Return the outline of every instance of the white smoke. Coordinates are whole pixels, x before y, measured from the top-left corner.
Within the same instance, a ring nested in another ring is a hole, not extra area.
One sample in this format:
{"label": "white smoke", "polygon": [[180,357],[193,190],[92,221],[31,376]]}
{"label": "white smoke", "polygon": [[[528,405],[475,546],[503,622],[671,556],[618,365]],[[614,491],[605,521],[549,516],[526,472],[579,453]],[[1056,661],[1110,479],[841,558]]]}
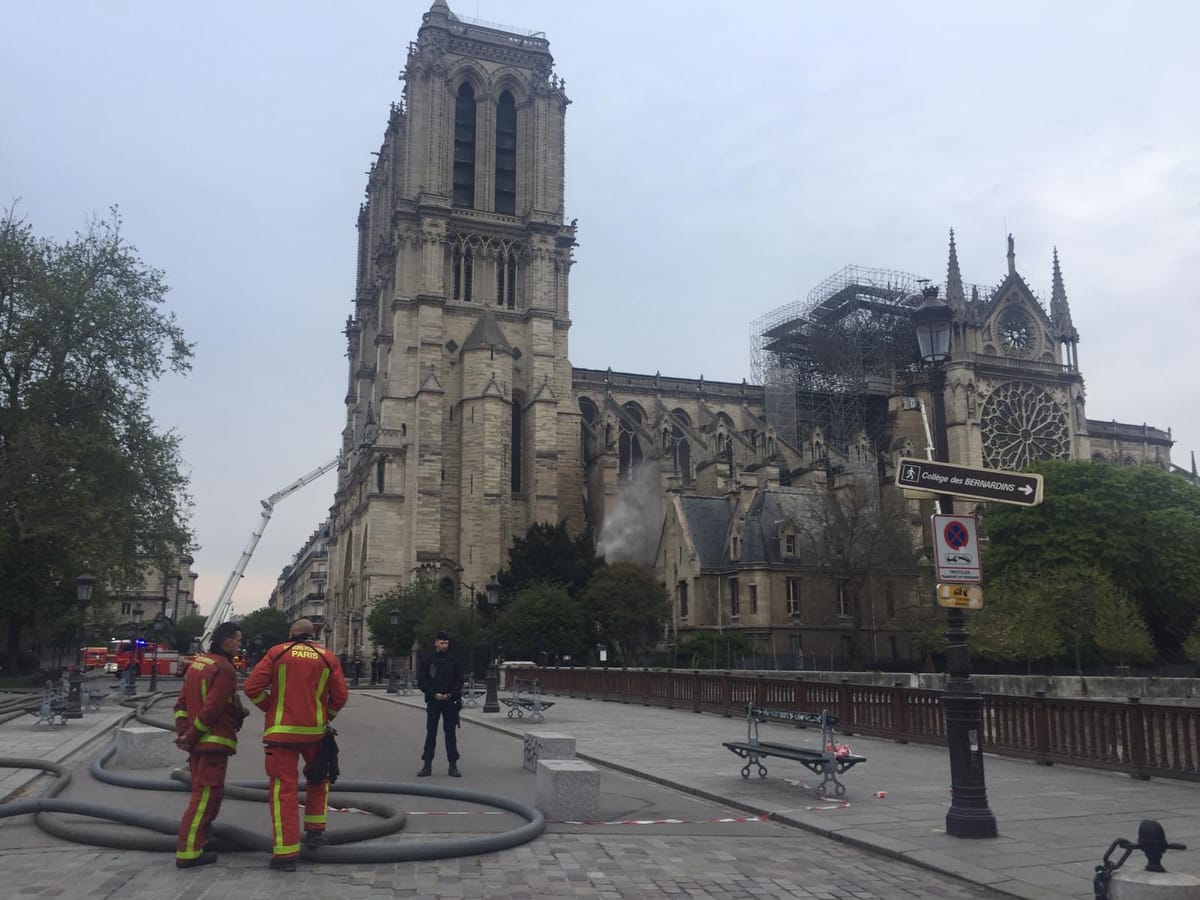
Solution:
{"label": "white smoke", "polygon": [[620,483],[615,508],[606,513],[597,544],[597,552],[609,562],[630,561],[653,567],[663,519],[663,491],[657,461],[647,461],[633,468],[630,477]]}

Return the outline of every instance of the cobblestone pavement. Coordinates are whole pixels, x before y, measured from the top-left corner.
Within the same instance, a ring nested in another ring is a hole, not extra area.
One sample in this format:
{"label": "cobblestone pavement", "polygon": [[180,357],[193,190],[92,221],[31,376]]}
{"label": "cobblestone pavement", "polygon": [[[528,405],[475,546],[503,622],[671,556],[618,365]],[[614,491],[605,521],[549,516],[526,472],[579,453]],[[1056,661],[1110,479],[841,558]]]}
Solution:
{"label": "cobblestone pavement", "polygon": [[[424,862],[384,864],[301,864],[296,874],[269,871],[265,853],[228,853],[210,868],[176,871],[170,854],[114,850],[67,843],[38,830],[28,815],[0,821],[0,898],[55,898],[61,900],[250,900],[281,897],[362,900],[398,897],[501,898],[505,900],[553,900],[557,898],[812,898],[858,900],[917,897],[994,898],[1002,894],[845,843],[769,821],[748,821],[736,809],[606,768],[603,775],[602,815],[607,821],[634,817],[660,825],[548,825],[545,834],[527,844],[501,852]],[[410,781],[419,760],[423,712],[400,704],[380,705],[358,697],[339,718],[345,777]],[[465,777],[451,786],[497,793],[531,804],[535,779],[521,767],[521,741],[467,721],[460,732]],[[510,815],[434,815],[454,808],[450,802],[407,796],[400,805],[414,815],[398,840],[476,836],[510,828],[518,819]],[[99,784],[78,773],[65,797],[131,806],[175,818],[181,813],[186,795],[121,789]],[[244,738],[231,770],[231,780],[261,779],[262,756],[256,740]],[[265,808],[228,800],[219,819],[268,830]],[[33,797],[44,787],[44,778],[21,793]],[[78,752],[71,760],[78,770],[90,755]],[[441,771],[436,765],[434,783],[451,784]],[[336,830],[348,817],[332,816],[330,828]],[[109,738],[91,748],[90,757],[109,745]]]}

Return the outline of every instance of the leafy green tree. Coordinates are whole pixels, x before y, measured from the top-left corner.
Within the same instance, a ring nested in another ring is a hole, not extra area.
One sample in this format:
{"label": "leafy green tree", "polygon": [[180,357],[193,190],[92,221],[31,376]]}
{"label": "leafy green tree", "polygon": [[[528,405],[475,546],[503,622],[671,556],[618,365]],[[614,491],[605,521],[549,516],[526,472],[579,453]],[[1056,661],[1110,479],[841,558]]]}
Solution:
{"label": "leafy green tree", "polygon": [[510,549],[508,567],[496,575],[502,591],[503,603],[534,582],[552,582],[564,585],[570,596],[577,597],[597,571],[605,566],[604,559],[595,555],[593,538],[590,532],[583,533],[574,538],[569,535],[565,522],[555,525],[538,523],[531,526],[524,537],[516,539]]}
{"label": "leafy green tree", "polygon": [[289,636],[291,623],[289,619],[282,611],[269,607],[262,607],[242,617],[239,622],[242,632],[242,648],[256,656],[263,651],[270,647],[287,640]]}
{"label": "leafy green tree", "polygon": [[[422,575],[406,586],[395,588],[374,598],[366,619],[370,641],[386,649],[388,656],[407,657],[415,640],[419,637],[419,625],[429,609],[434,608],[442,609],[449,605],[447,598],[437,581]],[[390,621],[393,610],[397,613],[398,621],[394,626]],[[425,641],[429,637],[422,634]]]}
{"label": "leafy green tree", "polygon": [[1189,661],[1200,666],[1200,627],[1189,635],[1185,640],[1182,648],[1185,656]]}
{"label": "leafy green tree", "polygon": [[1200,557],[1191,550],[1200,542],[1200,490],[1185,480],[1153,466],[1120,467],[1099,463],[1076,461],[1044,461],[1031,468],[1045,477],[1045,501],[1030,509],[993,505],[984,520],[989,543],[984,556],[984,572],[992,579],[1014,579],[1021,575],[1048,576],[1065,569],[1099,568],[1116,587],[1130,595],[1160,652],[1178,649],[1200,614]]}
{"label": "leafy green tree", "polygon": [[571,597],[563,585],[549,582],[531,582],[506,604],[496,624],[496,639],[504,646],[506,657],[540,661],[539,653],[552,654],[556,657],[579,654],[586,648],[587,636],[586,619],[582,603]]}
{"label": "leafy green tree", "polygon": [[743,634],[732,631],[722,632],[710,631],[692,635],[677,644],[673,653],[674,665],[678,667],[701,669],[732,668],[738,659],[753,654],[753,647]]}
{"label": "leafy green tree", "polygon": [[1027,672],[1032,672],[1032,662],[1057,657],[1065,651],[1065,643],[1060,627],[1057,600],[1039,579],[1029,576],[1018,576],[1011,579],[999,581],[988,587],[988,602],[978,620],[970,626],[971,652],[983,658],[1026,661]]}
{"label": "leafy green tree", "polygon": [[664,625],[670,614],[667,592],[651,569],[634,562],[618,562],[600,569],[588,583],[581,596],[588,620],[596,624],[599,640],[614,642],[625,662],[638,660],[661,641]]}
{"label": "leafy green tree", "polygon": [[[202,635],[206,622],[206,617],[199,615],[182,616],[176,624],[174,632],[174,648],[181,653],[189,653],[193,648],[193,643]],[[199,648],[205,650],[208,648]]]}
{"label": "leafy green tree", "polygon": [[181,471],[178,435],[157,430],[148,410],[149,389],[167,370],[186,373],[192,352],[173,316],[161,309],[167,289],[162,273],[145,265],[121,234],[118,215],[90,223],[72,239],[61,243],[36,236],[29,224],[8,208],[0,218],[0,618],[7,626],[7,657],[14,660],[25,628],[56,619],[59,611],[74,604],[74,578],[86,569],[97,578],[95,601],[105,600],[111,591],[140,582],[144,560],[170,557],[189,546],[187,480]]}
{"label": "leafy green tree", "polygon": [[1115,590],[1098,600],[1095,606],[1094,631],[1093,635],[1097,648],[1105,659],[1123,666],[1128,663],[1143,664],[1152,662],[1155,657],[1155,649],[1146,624],[1131,599],[1124,593]]}

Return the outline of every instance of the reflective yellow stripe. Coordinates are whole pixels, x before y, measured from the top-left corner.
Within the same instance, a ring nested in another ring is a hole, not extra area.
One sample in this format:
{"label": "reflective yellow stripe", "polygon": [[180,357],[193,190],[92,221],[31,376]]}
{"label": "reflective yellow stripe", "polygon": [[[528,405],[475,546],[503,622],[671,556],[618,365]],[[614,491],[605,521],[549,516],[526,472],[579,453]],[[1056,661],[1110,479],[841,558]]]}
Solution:
{"label": "reflective yellow stripe", "polygon": [[327,815],[305,815],[303,819],[305,826],[318,824],[323,825],[327,824]]}
{"label": "reflective yellow stripe", "polygon": [[265,739],[268,735],[279,734],[286,734],[309,735],[323,736],[325,731],[324,725],[312,726],[300,726],[277,725],[266,728],[263,733]]}
{"label": "reflective yellow stripe", "polygon": [[174,713],[174,717],[177,719],[182,718],[187,718],[187,710],[176,710]]}
{"label": "reflective yellow stripe", "polygon": [[236,749],[237,743],[236,739],[232,739],[216,735],[210,734],[201,738],[198,742],[199,745],[212,744],[216,744]]}
{"label": "reflective yellow stripe", "polygon": [[203,847],[197,847],[196,842],[198,831],[210,798],[211,787],[203,787],[200,793],[200,800],[197,806],[196,812],[189,826],[185,842],[185,850],[177,852],[176,857],[182,859],[191,859],[199,857],[203,851]]}
{"label": "reflective yellow stripe", "polygon": [[331,670],[327,665],[323,671],[319,679],[314,699],[315,703],[317,725],[320,727],[323,733],[325,722],[325,708],[322,699],[329,674]]}
{"label": "reflective yellow stripe", "polygon": [[257,695],[253,697],[249,698],[251,702],[257,705],[262,701],[266,699],[269,693],[269,690],[265,690]]}
{"label": "reflective yellow stripe", "polygon": [[281,783],[277,778],[271,782],[270,796],[272,821],[274,834],[273,854],[278,855],[287,852],[283,845],[282,820],[282,813],[280,801]]}
{"label": "reflective yellow stripe", "polygon": [[287,666],[285,664],[277,666],[276,675],[276,682],[274,696],[275,704],[274,709],[271,714],[271,721],[274,725],[278,725],[283,720],[285,695],[286,676]]}

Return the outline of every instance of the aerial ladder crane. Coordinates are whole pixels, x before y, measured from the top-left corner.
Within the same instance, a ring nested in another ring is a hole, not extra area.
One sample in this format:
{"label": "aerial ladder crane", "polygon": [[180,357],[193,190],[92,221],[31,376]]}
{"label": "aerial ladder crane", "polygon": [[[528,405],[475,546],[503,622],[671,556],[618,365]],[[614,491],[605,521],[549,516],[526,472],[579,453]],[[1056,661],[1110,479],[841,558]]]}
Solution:
{"label": "aerial ladder crane", "polygon": [[316,468],[260,502],[262,507],[259,522],[225,584],[213,609],[206,620],[203,633],[199,639],[198,652],[205,652],[218,625],[228,621],[232,613],[232,600],[237,586],[273,513],[274,507],[278,502],[310,483],[336,466],[342,459],[338,456]]}

